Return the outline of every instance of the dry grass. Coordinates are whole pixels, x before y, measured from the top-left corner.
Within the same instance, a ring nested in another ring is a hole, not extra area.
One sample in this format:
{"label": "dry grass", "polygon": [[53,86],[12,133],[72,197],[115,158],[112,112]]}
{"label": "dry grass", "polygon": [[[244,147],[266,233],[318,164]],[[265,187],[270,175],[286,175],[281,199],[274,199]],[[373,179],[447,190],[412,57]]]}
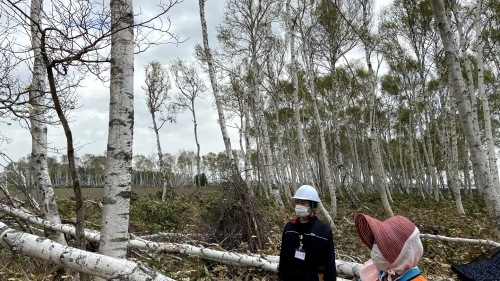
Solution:
{"label": "dry grass", "polygon": [[[187,192],[165,203],[160,203],[154,194],[147,198],[140,196],[134,197],[131,214],[131,230],[136,234],[146,234],[160,232],[204,233],[204,238],[193,238],[187,239],[171,238],[168,241],[208,246],[207,242],[217,242],[209,239],[214,231],[214,225],[209,221],[214,209],[219,207],[227,195],[225,192],[193,193]],[[437,202],[430,198],[422,198],[416,194],[408,195],[394,194],[392,206],[394,213],[408,217],[420,228],[422,233],[432,233],[455,237],[495,240],[490,221],[487,215],[483,201],[479,198],[465,197],[463,201],[466,213],[463,217],[456,215],[455,204],[450,198]],[[167,276],[180,280],[277,280],[276,274],[256,269],[230,267],[211,262],[203,261],[198,258],[179,255],[174,257],[166,254],[152,253],[135,250],[130,252],[130,259],[139,260],[161,271]],[[362,212],[381,219],[384,218],[379,196],[374,194],[358,194],[359,200],[355,206],[344,194],[338,194],[338,217],[335,221],[336,225],[334,235],[337,259],[362,262],[369,258],[369,252],[357,237],[353,222],[357,213]],[[428,239],[423,239],[424,249],[424,256],[421,262],[421,268],[430,281],[436,279],[431,276],[454,277],[450,269],[450,264],[466,262],[486,251],[489,247],[451,243]],[[0,280],[52,280],[51,275],[59,268],[44,262],[33,260],[28,257],[2,249],[0,260]],[[274,207],[268,199],[258,199],[261,208],[262,218],[268,224],[268,241],[260,253],[278,255],[282,228],[288,219],[293,216],[293,207],[290,203],[284,210]],[[87,227],[98,229],[100,219],[94,198],[87,201]],[[71,201],[65,197],[59,199],[61,214],[66,217],[71,217],[73,205]],[[246,252],[247,248],[245,243],[241,243],[234,251]]]}

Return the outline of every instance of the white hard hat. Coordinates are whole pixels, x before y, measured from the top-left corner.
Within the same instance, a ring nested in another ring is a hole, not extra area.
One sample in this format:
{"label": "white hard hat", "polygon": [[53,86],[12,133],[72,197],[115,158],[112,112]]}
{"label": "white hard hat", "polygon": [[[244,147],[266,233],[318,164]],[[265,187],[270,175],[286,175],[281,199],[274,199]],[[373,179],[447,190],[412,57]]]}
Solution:
{"label": "white hard hat", "polygon": [[315,188],[309,185],[302,185],[302,186],[298,188],[293,198],[296,199],[307,200],[316,202],[320,203],[320,199],[317,192]]}

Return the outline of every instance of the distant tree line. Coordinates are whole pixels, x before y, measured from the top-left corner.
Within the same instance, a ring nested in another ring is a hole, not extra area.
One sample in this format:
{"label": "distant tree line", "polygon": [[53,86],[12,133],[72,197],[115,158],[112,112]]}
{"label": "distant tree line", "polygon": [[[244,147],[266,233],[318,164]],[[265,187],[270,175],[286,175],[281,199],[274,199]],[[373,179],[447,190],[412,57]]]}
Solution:
{"label": "distant tree line", "polygon": [[[201,186],[206,185],[214,185],[224,181],[224,172],[227,168],[227,158],[224,153],[215,153],[211,152],[203,156],[201,161],[202,171],[197,177],[196,168],[196,156],[194,152],[183,150],[176,154],[165,153],[164,156],[168,180],[168,184],[172,187],[195,186],[198,177]],[[106,156],[104,155],[85,154],[76,158],[77,168],[82,187],[104,187]],[[133,159],[132,182],[132,186],[143,187],[161,187],[161,181],[158,168],[158,159],[154,156],[134,155]],[[3,173],[0,173],[0,179],[13,185],[17,185],[19,178],[23,179],[28,187],[33,186],[33,178],[32,171],[30,167],[30,155],[19,159],[18,161],[12,162],[5,167]],[[54,187],[71,187],[71,178],[66,156],[62,155],[58,157],[51,156],[47,157],[49,173],[51,181]]]}

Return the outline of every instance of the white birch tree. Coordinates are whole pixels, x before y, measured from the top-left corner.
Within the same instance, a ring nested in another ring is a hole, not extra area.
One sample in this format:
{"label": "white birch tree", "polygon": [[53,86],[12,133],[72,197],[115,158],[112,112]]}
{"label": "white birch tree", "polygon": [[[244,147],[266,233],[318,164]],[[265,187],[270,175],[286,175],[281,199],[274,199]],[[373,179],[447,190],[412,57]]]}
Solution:
{"label": "white birch tree", "polygon": [[126,258],[127,249],[129,221],[129,212],[131,189],[132,152],[134,109],[133,77],[134,73],[134,18],[132,0],[111,0],[110,4],[111,10],[111,27],[114,31],[111,36],[111,60],[109,126],[107,151],[106,174],[104,190],[101,229],[102,238],[99,247],[99,252],[108,256],[122,259]]}
{"label": "white birch tree", "polygon": [[[31,110],[30,115],[32,143],[31,166],[34,178],[35,188],[40,195],[39,201],[40,209],[44,218],[55,223],[60,223],[61,221],[59,214],[51,181],[49,175],[47,160],[47,125],[45,124],[47,107],[44,106],[45,100],[45,83],[46,73],[41,53],[40,43],[41,39],[40,29],[41,21],[41,14],[43,11],[43,0],[32,0],[30,8],[31,26],[31,42],[34,54],[32,77],[32,83],[30,89],[30,98]],[[52,231],[48,231],[48,237],[57,242],[64,245],[66,242],[63,235]]]}
{"label": "white birch tree", "polygon": [[206,0],[199,0],[200,16],[203,38],[203,46],[201,52],[202,59],[208,66],[208,71],[217,110],[218,116],[218,122],[220,126],[225,147],[225,151],[226,155],[230,161],[233,174],[241,179],[236,162],[232,154],[232,148],[230,139],[227,130],[226,119],[223,108],[221,100],[220,95],[219,85],[216,79],[216,71],[215,66],[212,55],[212,52],[209,46],[208,37],[207,25],[206,25],[204,5]]}
{"label": "white birch tree", "polygon": [[198,135],[198,126],[196,114],[195,102],[197,98],[202,98],[207,89],[205,83],[201,77],[198,69],[194,63],[188,63],[187,61],[180,59],[175,59],[170,64],[170,71],[176,86],[179,90],[180,94],[175,96],[173,102],[173,106],[182,110],[188,108],[192,117],[194,135],[196,146],[196,184],[198,188],[201,181],[201,166],[200,145]]}
{"label": "white birch tree", "polygon": [[167,180],[166,169],[163,157],[162,149],[160,140],[159,131],[163,126],[165,122],[173,119],[170,117],[164,118],[160,118],[158,125],[156,113],[161,113],[162,109],[168,111],[166,104],[168,97],[168,92],[171,88],[171,85],[167,70],[163,68],[158,61],[151,61],[145,68],[146,86],[142,89],[146,91],[146,103],[151,117],[156,138],[156,142],[159,165],[159,170],[162,189],[162,201],[166,201],[164,200],[172,195],[167,189]]}

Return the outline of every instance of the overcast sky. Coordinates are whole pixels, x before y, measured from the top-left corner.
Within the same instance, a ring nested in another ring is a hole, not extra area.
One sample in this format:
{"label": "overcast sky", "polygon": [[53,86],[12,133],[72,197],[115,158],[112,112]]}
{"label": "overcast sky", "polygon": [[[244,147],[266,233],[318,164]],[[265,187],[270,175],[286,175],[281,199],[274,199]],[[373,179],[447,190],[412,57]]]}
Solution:
{"label": "overcast sky", "polygon": [[[154,132],[151,128],[152,122],[145,101],[145,93],[141,88],[144,84],[144,65],[153,60],[157,60],[165,65],[171,60],[177,57],[193,60],[194,46],[202,43],[202,39],[198,0],[186,0],[174,6],[168,14],[172,24],[171,31],[186,41],[179,45],[165,45],[155,47],[135,57],[135,76],[134,80],[135,98],[135,115],[133,154],[151,155],[156,153],[156,142]],[[109,99],[109,88],[105,87],[90,77],[85,83],[85,87],[77,91],[80,97],[79,108],[71,113],[73,121],[70,125],[73,133],[75,143],[78,148],[77,155],[81,156],[87,153],[97,155],[102,155],[106,149],[108,129]],[[224,146],[211,91],[204,99],[198,99],[196,104],[198,125],[198,135],[201,145],[201,154],[205,156],[209,152],[219,152],[224,150]],[[173,124],[165,124],[160,133],[162,152],[176,154],[181,150],[196,150],[191,113],[187,111],[177,116],[177,122]],[[0,132],[11,139],[11,144],[0,143],[0,151],[6,154],[15,161],[30,154],[31,148],[31,138],[27,129],[15,123],[9,126],[0,122]],[[215,29],[221,20],[225,1],[221,0],[208,0],[205,5],[209,38],[211,47],[216,47]],[[59,153],[49,152],[49,156],[59,156],[65,153],[65,145],[66,141],[62,127],[49,126],[48,131],[49,146],[59,149]],[[140,1],[141,9],[147,13],[154,10],[156,0]],[[229,129],[233,148],[238,148],[238,136],[235,129]],[[388,0],[376,1],[385,5]],[[135,11],[140,11],[136,6]]]}
{"label": "overcast sky", "polygon": [[[198,0],[186,0],[176,5],[168,14],[172,24],[171,31],[186,42],[176,46],[172,44],[154,47],[135,57],[135,76],[134,80],[135,100],[134,142],[133,149],[134,154],[150,155],[156,153],[156,142],[151,119],[145,102],[146,98],[145,93],[141,88],[144,84],[144,66],[154,59],[165,65],[171,60],[178,57],[193,60],[194,46],[202,43],[202,39]],[[71,113],[73,121],[70,125],[72,130],[75,142],[79,148],[77,155],[81,156],[87,153],[98,155],[102,155],[106,149],[108,129],[109,99],[109,88],[105,87],[91,77],[84,83],[85,87],[78,91],[80,108]],[[224,151],[224,146],[214,104],[213,97],[210,92],[204,99],[198,99],[196,103],[198,126],[198,135],[201,145],[201,153]],[[193,127],[191,112],[188,110],[182,114],[178,115],[176,124],[166,123],[160,132],[163,152],[175,154],[182,150],[196,150]],[[0,144],[0,150],[15,161],[21,157],[26,157],[31,151],[31,138],[28,130],[15,123],[9,126],[0,122],[0,130],[3,135],[7,136],[12,140],[10,144]],[[225,1],[219,0],[208,0],[205,5],[210,44],[216,46],[215,28],[220,22]],[[49,126],[48,131],[48,139],[50,146],[54,147],[64,154],[66,141],[62,127]],[[140,1],[141,10],[147,13],[155,10],[153,5],[159,1]],[[233,139],[237,137],[235,130],[229,130]],[[52,156],[61,155],[48,152]],[[174,88],[170,93],[176,92]],[[136,6],[135,11],[140,11]]]}

